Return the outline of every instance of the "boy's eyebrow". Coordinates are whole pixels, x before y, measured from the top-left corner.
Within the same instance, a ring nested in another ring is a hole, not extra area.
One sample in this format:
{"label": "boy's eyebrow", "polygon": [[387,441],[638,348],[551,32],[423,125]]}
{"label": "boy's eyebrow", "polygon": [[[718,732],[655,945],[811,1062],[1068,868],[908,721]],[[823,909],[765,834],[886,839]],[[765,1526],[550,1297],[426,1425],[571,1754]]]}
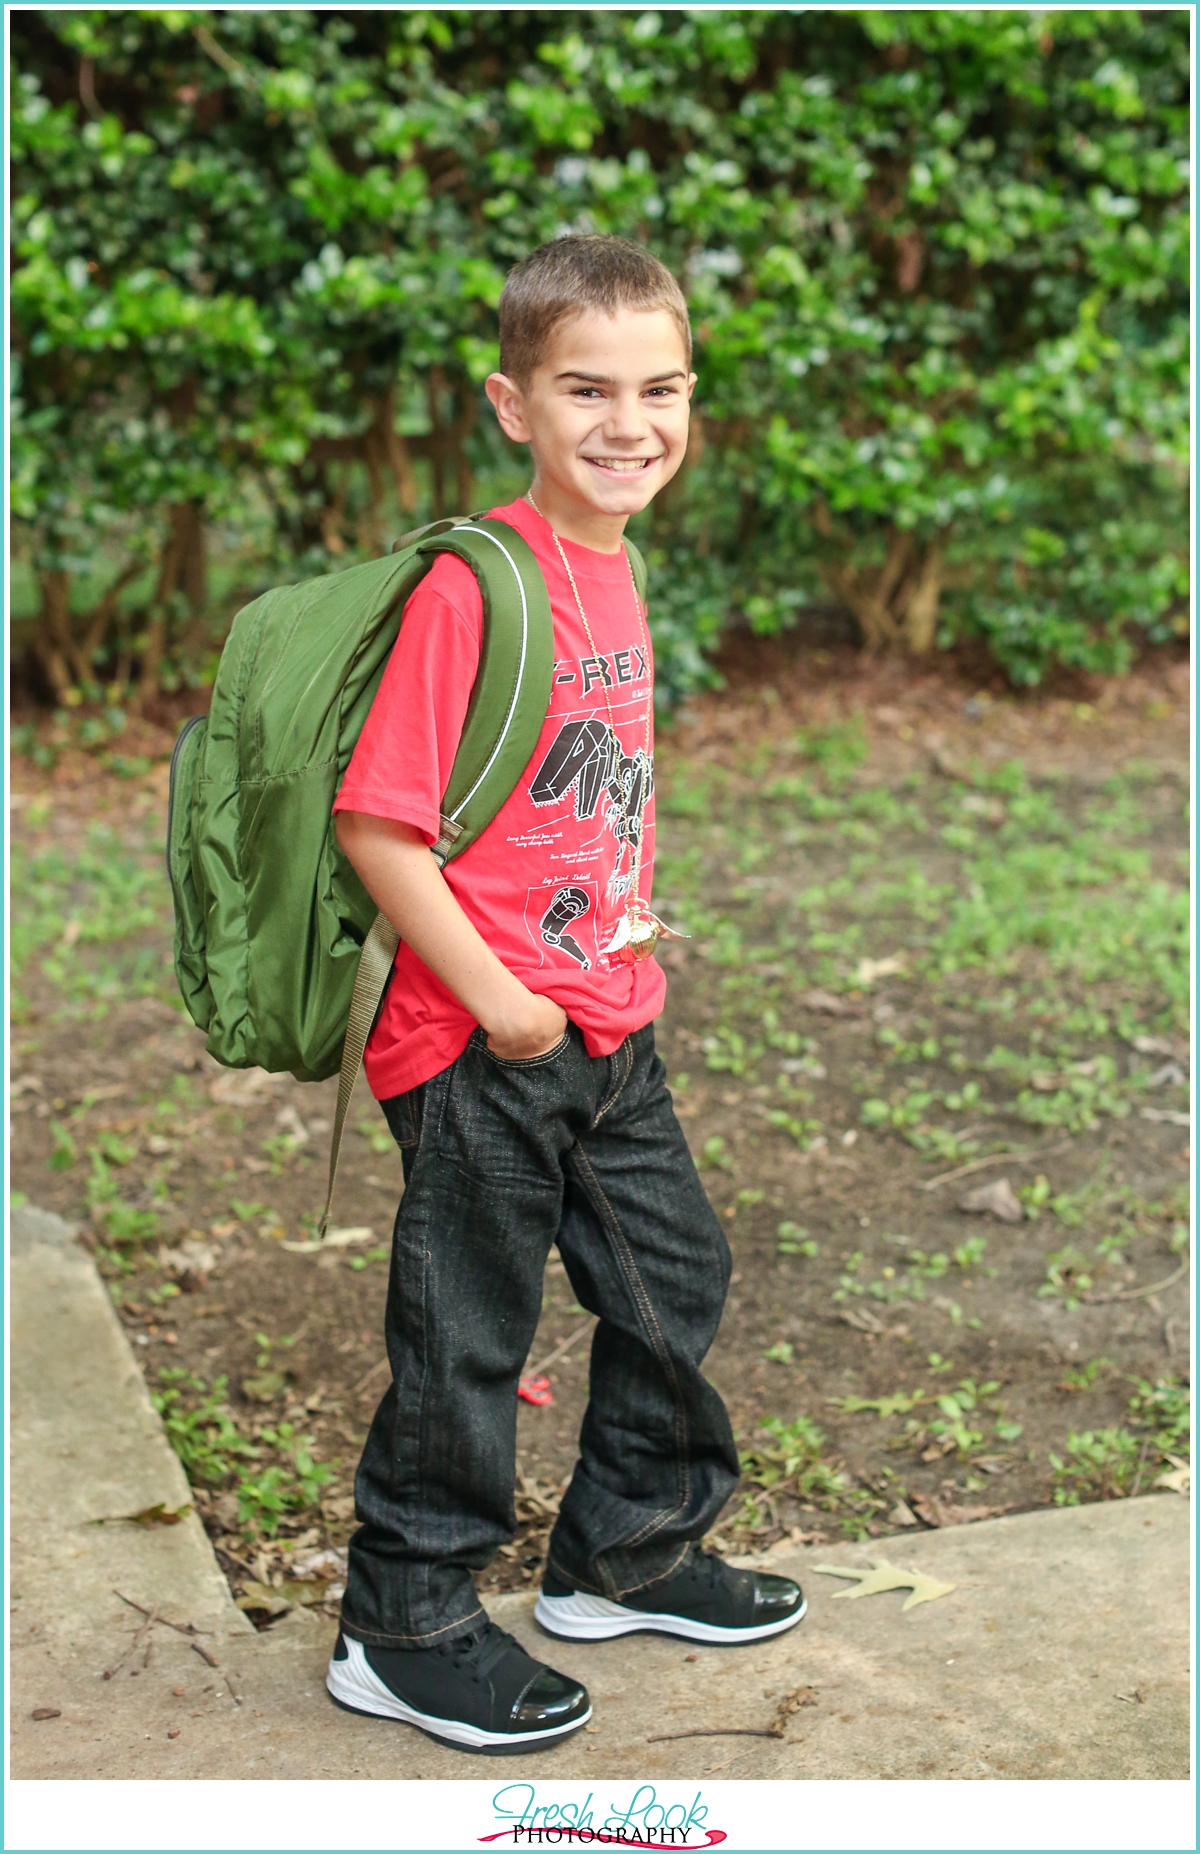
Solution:
{"label": "boy's eyebrow", "polygon": [[[613,386],[618,383],[611,376],[599,376],[577,370],[568,370],[553,377],[556,382],[574,379],[595,385]],[[655,376],[651,376],[641,383],[645,385],[664,383],[669,380],[686,377],[684,370],[679,367]]]}

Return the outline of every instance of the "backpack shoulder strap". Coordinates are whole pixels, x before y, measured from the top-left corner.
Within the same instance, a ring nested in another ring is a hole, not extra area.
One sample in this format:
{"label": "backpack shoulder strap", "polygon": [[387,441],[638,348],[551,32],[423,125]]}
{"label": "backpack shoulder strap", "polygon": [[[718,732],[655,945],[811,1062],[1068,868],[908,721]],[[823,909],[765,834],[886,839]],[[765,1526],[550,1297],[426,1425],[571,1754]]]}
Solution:
{"label": "backpack shoulder strap", "polygon": [[486,518],[463,523],[419,543],[418,553],[453,553],[470,565],[479,580],[484,608],[483,648],[461,739],[442,804],[442,834],[433,852],[443,864],[466,849],[492,820],[514,788],[534,751],[549,705],[553,664],[553,624],[545,579],[529,544],[508,523]]}
{"label": "backpack shoulder strap", "polygon": [[[553,623],[545,581],[532,550],[518,533],[500,520],[475,518],[463,523],[438,523],[415,550],[423,556],[449,552],[463,559],[478,577],[485,610],[480,664],[442,807],[441,836],[432,851],[442,865],[466,848],[487,827],[510,795],[533,754],[549,706],[553,668]],[[331,1141],[327,1196],[317,1234],[323,1239],[328,1228],[346,1117],[367,1042],[389,980],[400,936],[380,912],[362,948],[347,1023]]]}
{"label": "backpack shoulder strap", "polygon": [[644,608],[647,602],[648,574],[646,562],[640,550],[626,537],[624,544],[630,563],[638,595]]}

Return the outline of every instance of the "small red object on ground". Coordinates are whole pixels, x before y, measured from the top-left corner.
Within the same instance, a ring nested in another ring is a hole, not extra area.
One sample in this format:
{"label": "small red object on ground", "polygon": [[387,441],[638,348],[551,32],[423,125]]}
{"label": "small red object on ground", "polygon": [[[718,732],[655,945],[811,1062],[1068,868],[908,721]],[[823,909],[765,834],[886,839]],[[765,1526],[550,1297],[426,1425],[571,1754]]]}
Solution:
{"label": "small red object on ground", "polygon": [[548,1377],[540,1375],[535,1377],[521,1379],[518,1388],[518,1397],[536,1406],[548,1405],[554,1402]]}

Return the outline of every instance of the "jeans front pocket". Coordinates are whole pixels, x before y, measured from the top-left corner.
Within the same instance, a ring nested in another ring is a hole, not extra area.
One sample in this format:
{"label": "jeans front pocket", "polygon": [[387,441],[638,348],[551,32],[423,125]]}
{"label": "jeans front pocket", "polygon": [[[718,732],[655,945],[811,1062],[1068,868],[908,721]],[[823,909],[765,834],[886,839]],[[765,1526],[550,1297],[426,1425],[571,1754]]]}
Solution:
{"label": "jeans front pocket", "polygon": [[475,1033],[480,1040],[477,1046],[481,1047],[490,1060],[502,1068],[519,1070],[528,1069],[553,1062],[567,1050],[571,1039],[571,1025],[569,1021],[558,1042],[548,1050],[529,1058],[512,1058],[501,1056],[489,1047],[486,1034],[481,1028]]}
{"label": "jeans front pocket", "polygon": [[421,1127],[422,1086],[379,1103],[394,1139],[402,1152],[416,1147],[419,1143]]}

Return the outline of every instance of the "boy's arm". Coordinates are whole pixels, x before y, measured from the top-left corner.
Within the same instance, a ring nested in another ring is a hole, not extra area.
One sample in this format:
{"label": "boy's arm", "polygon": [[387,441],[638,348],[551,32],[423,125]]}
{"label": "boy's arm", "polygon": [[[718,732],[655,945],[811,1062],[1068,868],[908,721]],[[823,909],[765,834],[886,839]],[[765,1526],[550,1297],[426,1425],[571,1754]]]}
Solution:
{"label": "boy's arm", "polygon": [[335,818],[338,841],[376,904],[410,947],[488,1033],[488,1047],[503,1058],[525,1059],[545,1053],[560,1040],[567,1026],[566,1012],[550,999],[531,992],[505,967],[464,914],[430,852],[426,837],[411,825],[347,809]]}

